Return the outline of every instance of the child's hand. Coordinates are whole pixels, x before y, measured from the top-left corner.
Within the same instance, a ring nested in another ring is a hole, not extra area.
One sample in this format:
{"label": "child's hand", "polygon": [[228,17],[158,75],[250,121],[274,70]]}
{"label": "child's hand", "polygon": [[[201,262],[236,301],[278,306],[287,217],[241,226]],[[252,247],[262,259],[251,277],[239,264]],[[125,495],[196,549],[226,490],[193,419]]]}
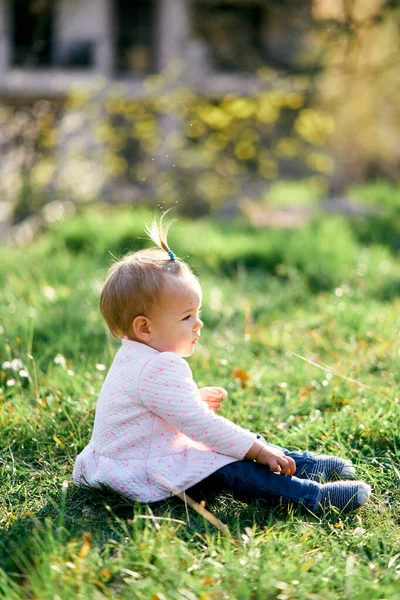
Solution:
{"label": "child's hand", "polygon": [[220,405],[227,395],[227,391],[223,388],[219,387],[204,387],[199,389],[200,395],[203,401],[204,401],[208,404],[209,408],[216,413]]}
{"label": "child's hand", "polygon": [[265,445],[259,442],[255,442],[246,455],[247,459],[254,460],[258,463],[266,465],[270,468],[271,471],[287,475],[293,475],[296,470],[296,462],[290,457],[286,456],[276,449]]}

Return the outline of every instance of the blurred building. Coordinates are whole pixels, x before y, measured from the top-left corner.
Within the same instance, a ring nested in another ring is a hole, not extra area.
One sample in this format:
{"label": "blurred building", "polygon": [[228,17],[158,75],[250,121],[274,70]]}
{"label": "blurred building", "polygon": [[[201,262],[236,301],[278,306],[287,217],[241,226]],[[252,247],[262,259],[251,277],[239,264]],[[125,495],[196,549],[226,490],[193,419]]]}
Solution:
{"label": "blurred building", "polygon": [[295,11],[288,0],[155,0],[0,0],[0,94],[11,96],[38,96],[59,97],[68,93],[71,87],[86,83],[99,75],[116,82],[124,81],[126,94],[136,96],[144,95],[143,80],[146,75],[161,72],[175,59],[183,60],[187,66],[187,83],[204,93],[220,95],[232,91],[247,93],[251,90],[255,72],[266,64],[285,72],[295,70],[304,44],[304,31],[309,19],[301,19],[301,13],[309,13],[310,1],[299,2]]}
{"label": "blurred building", "polygon": [[[397,180],[399,156],[398,59],[400,51],[397,1],[329,0],[0,0],[0,202],[7,203],[21,206],[20,217],[29,212],[36,187],[52,197],[55,190],[72,199],[73,192],[85,198],[108,197],[131,201],[145,193],[154,198],[154,178],[136,168],[140,162],[150,161],[160,175],[175,165],[176,147],[193,150],[180,174],[198,182],[192,159],[196,152],[196,136],[189,134],[171,93],[173,107],[154,112],[158,147],[147,151],[134,137],[115,151],[112,175],[103,167],[111,165],[106,151],[108,127],[129,132],[129,128],[110,110],[106,99],[117,97],[142,107],[149,103],[129,101],[154,97],[187,88],[205,98],[211,112],[227,94],[250,95],[275,88],[305,84],[304,101],[311,107],[315,90],[325,111],[320,118],[305,110],[300,141],[318,152],[299,160],[297,148],[291,143],[290,111],[280,111],[278,127],[258,143],[258,155],[247,163],[246,196],[258,197],[274,177],[300,178],[310,172],[330,179],[331,189],[345,190],[346,182],[383,174]],[[204,183],[204,189],[219,189],[218,164],[213,177]],[[229,149],[236,160],[248,160],[240,148]],[[329,138],[330,156],[322,155]],[[251,147],[252,142],[243,138],[237,142]],[[226,179],[240,179],[234,173]],[[47,127],[44,141],[39,137]],[[268,129],[268,113],[263,118]],[[221,190],[220,198],[230,195]],[[293,111],[302,106],[303,98]],[[284,77],[298,74],[305,77]]]}
{"label": "blurred building", "polygon": [[[18,207],[21,218],[30,212],[32,204],[32,185],[48,189],[49,198],[61,190],[62,197],[108,198],[131,202],[154,190],[144,176],[108,176],[101,162],[102,143],[93,134],[95,123],[104,118],[107,95],[115,92],[126,99],[145,98],[155,93],[146,83],[149,75],[162,73],[165,87],[184,86],[216,102],[229,93],[250,95],[266,82],[260,83],[260,71],[268,67],[281,74],[301,72],[309,27],[312,0],[300,0],[293,11],[293,0],[0,0],[0,104],[15,108],[24,107],[13,120],[14,125],[2,133],[0,113],[0,197]],[[159,173],[170,166],[175,150],[168,146],[170,138],[186,139],[183,124],[176,115],[160,115],[161,145],[153,160]],[[47,151],[36,152],[34,128],[25,113],[38,121],[47,121],[43,115],[47,110],[55,117],[51,125],[57,128],[56,141],[47,140]],[[64,102],[74,90],[95,90],[98,110],[86,119],[81,109]],[[128,146],[122,158],[130,167],[140,160]]]}

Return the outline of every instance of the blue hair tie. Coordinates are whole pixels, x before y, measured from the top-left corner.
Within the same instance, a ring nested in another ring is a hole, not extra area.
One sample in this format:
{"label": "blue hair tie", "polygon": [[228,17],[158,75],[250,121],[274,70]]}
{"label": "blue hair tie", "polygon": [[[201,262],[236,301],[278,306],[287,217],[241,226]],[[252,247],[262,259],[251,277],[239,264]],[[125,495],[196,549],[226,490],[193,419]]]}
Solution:
{"label": "blue hair tie", "polygon": [[173,252],[172,251],[168,251],[168,253],[167,253],[170,259],[171,260],[175,260],[175,256]]}

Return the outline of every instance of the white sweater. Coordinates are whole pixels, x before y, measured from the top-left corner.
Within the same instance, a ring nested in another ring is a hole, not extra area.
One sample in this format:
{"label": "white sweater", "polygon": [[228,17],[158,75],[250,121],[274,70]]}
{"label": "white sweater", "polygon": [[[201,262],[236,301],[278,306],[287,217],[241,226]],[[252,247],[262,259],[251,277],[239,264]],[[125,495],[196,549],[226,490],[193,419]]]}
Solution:
{"label": "white sweater", "polygon": [[99,395],[92,438],[89,443],[76,459],[73,474],[75,484],[84,484],[95,487],[104,484],[132,500],[143,502],[155,502],[189,488],[225,465],[244,458],[257,436],[251,432],[214,413],[201,398],[190,369],[186,361],[170,352],[161,352],[138,342],[122,339],[122,344],[107,375]]}

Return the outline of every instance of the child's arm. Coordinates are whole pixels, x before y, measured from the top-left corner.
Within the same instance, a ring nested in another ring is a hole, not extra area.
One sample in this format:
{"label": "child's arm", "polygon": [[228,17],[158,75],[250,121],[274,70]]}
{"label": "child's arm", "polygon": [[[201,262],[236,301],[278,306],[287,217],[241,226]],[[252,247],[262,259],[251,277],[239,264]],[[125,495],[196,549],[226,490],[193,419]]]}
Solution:
{"label": "child's arm", "polygon": [[289,475],[293,474],[295,470],[295,464],[293,460],[285,456],[277,450],[257,441],[257,435],[216,414],[208,408],[207,404],[203,402],[188,365],[184,360],[169,352],[160,354],[143,368],[139,389],[142,402],[149,410],[163,419],[194,441],[201,442],[215,452],[234,457],[239,460],[246,458],[268,466],[273,471]]}
{"label": "child's arm", "polygon": [[285,475],[293,475],[296,470],[296,464],[293,459],[283,454],[278,450],[265,445],[258,441],[255,441],[245,457],[250,460],[254,460],[258,463],[266,465],[270,468],[271,471],[281,473]]}
{"label": "child's arm", "polygon": [[185,360],[169,352],[165,352],[158,355],[143,368],[138,387],[139,397],[146,408],[180,431],[190,439],[196,442],[200,442],[207,446],[210,450],[233,457],[239,460],[243,459],[257,438],[256,434],[239,426],[225,418],[216,414],[202,400],[197,386],[194,381],[189,367]]}

